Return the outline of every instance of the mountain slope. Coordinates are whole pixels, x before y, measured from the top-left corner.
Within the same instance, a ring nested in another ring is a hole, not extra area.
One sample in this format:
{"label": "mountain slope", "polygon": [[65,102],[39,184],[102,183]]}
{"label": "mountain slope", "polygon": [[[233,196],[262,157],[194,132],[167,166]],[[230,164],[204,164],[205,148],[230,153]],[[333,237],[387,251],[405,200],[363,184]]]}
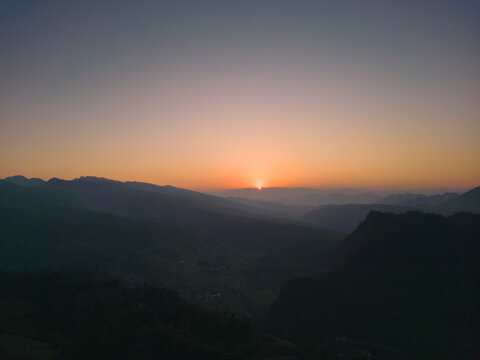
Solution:
{"label": "mountain slope", "polygon": [[[211,212],[201,207],[172,205],[151,191],[125,189],[125,185],[102,180],[100,184],[70,183],[66,187],[50,185],[40,188],[24,187],[0,180],[0,267],[19,268],[53,266],[82,266],[99,267],[122,278],[167,285],[188,297],[209,306],[227,306],[240,313],[248,315],[272,301],[283,282],[294,276],[305,275],[313,272],[318,258],[323,256],[328,249],[341,239],[338,235],[295,223],[271,221],[251,215],[239,216]],[[185,225],[182,229],[165,224],[164,220]],[[97,210],[120,212],[123,216],[101,213]],[[183,224],[192,215],[197,224]],[[157,217],[164,212],[166,217]],[[71,190],[71,186],[81,188]]]}
{"label": "mountain slope", "polygon": [[166,224],[187,227],[194,227],[210,221],[219,214],[241,216],[249,216],[248,207],[228,200],[183,189],[167,186],[159,186],[151,184],[132,182],[123,182],[93,177],[83,177],[69,181],[54,178],[48,181],[49,187],[69,193],[77,199],[79,205],[85,209],[105,212],[117,215],[153,220]]}
{"label": "mountain slope", "polygon": [[[29,192],[27,197],[40,198],[44,201],[91,211],[99,211],[115,215],[159,222],[161,224],[179,227],[207,237],[221,238],[225,241],[239,239],[238,245],[244,246],[252,243],[247,241],[254,231],[265,232],[267,228],[274,229],[276,225],[288,228],[306,229],[305,224],[276,218],[259,213],[254,207],[213,196],[168,186],[158,186],[150,184],[130,182],[120,182],[102,178],[84,177],[69,181],[53,178],[47,182],[47,186]],[[323,235],[332,236],[330,232],[323,232]],[[308,230],[308,232],[316,231],[320,235],[319,230]],[[26,192],[26,188],[21,191]]]}
{"label": "mountain slope", "polygon": [[480,315],[479,300],[480,250],[480,215],[464,213],[445,218],[439,215],[415,213],[397,215],[372,212],[354,233],[348,236],[332,254],[330,271],[319,277],[292,280],[283,288],[279,297],[270,308],[268,329],[287,338],[301,340],[316,340],[333,336],[346,336],[379,343],[394,347],[408,359],[431,359],[476,358]]}

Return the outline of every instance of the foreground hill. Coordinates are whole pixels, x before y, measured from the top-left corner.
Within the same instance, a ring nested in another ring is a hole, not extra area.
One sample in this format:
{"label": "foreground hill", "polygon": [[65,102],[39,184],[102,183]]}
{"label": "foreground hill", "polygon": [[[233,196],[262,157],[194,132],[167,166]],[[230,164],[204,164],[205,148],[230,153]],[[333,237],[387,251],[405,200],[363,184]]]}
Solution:
{"label": "foreground hill", "polygon": [[268,328],[277,334],[292,339],[307,341],[317,340],[337,336],[345,336],[379,343],[396,348],[407,359],[475,359],[478,355],[480,276],[480,215],[461,213],[449,217],[411,212],[399,215],[371,212],[365,221],[331,253],[331,269],[321,277],[294,279],[287,284],[276,301],[270,308]]}
{"label": "foreground hill", "polygon": [[[163,284],[176,290],[188,298],[211,307],[226,306],[240,313],[248,315],[271,302],[278,292],[282,283],[292,277],[311,274],[320,256],[340,240],[339,235],[294,223],[240,215],[216,213],[198,205],[200,201],[188,201],[184,199],[203,196],[177,189],[166,192],[180,192],[183,203],[172,196],[156,195],[155,191],[134,189],[124,184],[105,180],[81,181],[57,185],[57,180],[40,187],[19,186],[12,182],[0,181],[0,267],[11,269],[74,266],[98,267],[119,277],[139,283],[146,281],[157,285]],[[101,210],[124,215],[120,216],[97,212]],[[186,221],[185,226],[170,226]]]}

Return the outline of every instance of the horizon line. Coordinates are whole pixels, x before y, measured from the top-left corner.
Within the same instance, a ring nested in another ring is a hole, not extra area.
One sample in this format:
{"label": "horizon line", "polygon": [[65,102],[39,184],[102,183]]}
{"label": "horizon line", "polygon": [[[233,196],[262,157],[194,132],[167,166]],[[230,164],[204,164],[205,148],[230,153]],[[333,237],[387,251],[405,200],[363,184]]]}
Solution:
{"label": "horizon line", "polygon": [[28,180],[37,179],[47,182],[54,179],[66,181],[73,181],[87,178],[112,181],[123,183],[135,182],[153,185],[161,187],[172,187],[209,194],[232,191],[247,190],[263,191],[268,190],[284,189],[297,190],[310,190],[327,191],[352,190],[369,192],[380,191],[378,192],[393,191],[441,191],[445,192],[452,191],[467,191],[480,185],[466,186],[427,186],[413,187],[397,185],[360,186],[325,186],[321,187],[309,186],[262,186],[260,190],[258,186],[244,187],[211,187],[207,188],[203,187],[187,187],[169,184],[160,184],[153,182],[134,180],[122,180],[101,176],[85,175],[69,178],[62,178],[54,176],[47,179],[35,176],[29,177],[18,173],[1,179],[4,180],[15,177],[22,177]]}

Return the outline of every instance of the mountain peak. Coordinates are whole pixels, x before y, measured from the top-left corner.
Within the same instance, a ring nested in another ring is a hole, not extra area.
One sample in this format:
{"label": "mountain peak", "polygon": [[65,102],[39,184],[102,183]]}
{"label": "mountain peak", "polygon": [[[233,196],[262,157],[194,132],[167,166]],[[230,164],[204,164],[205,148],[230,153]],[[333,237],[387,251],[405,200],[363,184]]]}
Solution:
{"label": "mountain peak", "polygon": [[26,178],[25,176],[21,175],[14,175],[16,176],[6,177],[5,180],[6,181],[13,183],[20,186],[35,187],[40,187],[45,185],[45,181],[39,178]]}
{"label": "mountain peak", "polygon": [[81,177],[73,179],[72,181],[77,182],[84,182],[111,183],[120,183],[120,181],[109,179],[104,177],[88,176],[81,176]]}

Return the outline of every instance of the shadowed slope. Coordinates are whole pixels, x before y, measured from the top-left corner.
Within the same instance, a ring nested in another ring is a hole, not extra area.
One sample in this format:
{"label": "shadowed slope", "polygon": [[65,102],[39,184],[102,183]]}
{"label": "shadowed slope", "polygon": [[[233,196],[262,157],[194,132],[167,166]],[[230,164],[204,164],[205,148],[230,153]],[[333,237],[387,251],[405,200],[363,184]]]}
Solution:
{"label": "shadowed slope", "polygon": [[331,270],[320,277],[291,280],[283,289],[279,297],[270,308],[269,327],[272,331],[292,339],[310,340],[343,335],[394,347],[408,358],[417,359],[431,359],[476,358],[480,313],[479,305],[480,245],[480,215],[462,213],[446,218],[439,215],[415,213],[398,215],[373,212],[367,216],[366,220],[331,253]]}

